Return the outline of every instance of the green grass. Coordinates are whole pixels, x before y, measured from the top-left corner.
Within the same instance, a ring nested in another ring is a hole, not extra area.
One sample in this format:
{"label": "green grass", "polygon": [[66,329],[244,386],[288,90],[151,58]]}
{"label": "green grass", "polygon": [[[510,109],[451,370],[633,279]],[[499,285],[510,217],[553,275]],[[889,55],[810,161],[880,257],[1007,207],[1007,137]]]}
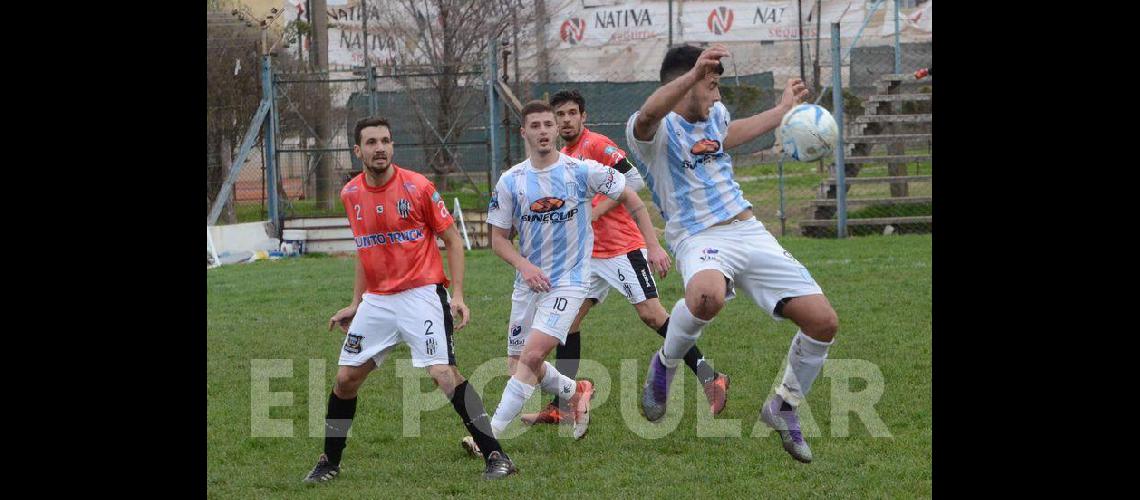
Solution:
{"label": "green grass", "polygon": [[[931,234],[836,240],[782,238],[780,242],[811,270],[840,315],[841,329],[827,362],[836,367],[848,360],[865,360],[881,370],[884,390],[874,409],[893,437],[873,437],[861,417],[850,414],[847,436],[839,436],[831,413],[834,378],[819,376],[809,397],[810,412],[823,435],[809,436],[816,460],[809,466],[796,462],[782,450],[774,434],[752,437],[759,405],[779,375],[795,326],[773,321],[746,298],[734,299],[706,330],[698,345],[717,368],[732,375],[730,401],[718,421],[737,420],[742,437],[697,437],[698,413],[704,394],[686,370],[675,382],[671,410],[684,409],[677,428],[660,439],[644,439],[630,429],[657,428],[642,421],[636,410],[637,390],[620,388],[622,360],[636,363],[636,379],[644,378],[645,358],[661,345],[661,338],[642,325],[627,302],[616,292],[591,312],[583,327],[583,357],[601,364],[613,383],[600,390],[609,398],[594,408],[589,436],[577,443],[546,426],[503,441],[522,473],[496,483],[479,480],[482,463],[463,455],[457,442],[466,433],[449,405],[420,415],[420,437],[405,437],[402,423],[403,379],[396,376],[396,365],[409,357],[407,347],[399,347],[361,389],[357,416],[345,454],[343,474],[332,483],[309,488],[300,482],[322,449],[322,438],[309,436],[309,405],[311,396],[321,419],[343,337],[325,330],[328,317],[348,302],[352,284],[352,258],[311,256],[208,269],[207,485],[210,498],[312,498],[465,496],[530,497],[668,496],[751,497],[928,497],[932,495],[931,316]],[[479,390],[489,412],[494,412],[507,379],[503,364],[512,270],[488,250],[477,250],[467,254],[467,302],[473,311],[472,323],[454,336],[459,369],[469,378],[478,367],[498,374]],[[279,359],[292,366],[291,376],[269,380],[269,391],[292,393],[291,404],[270,408],[269,417],[292,423],[293,437],[253,437],[251,429],[251,366],[254,359]],[[675,271],[659,283],[663,302],[669,307],[682,295],[680,277]],[[310,359],[325,364],[310,388]],[[535,394],[527,408],[536,408],[548,398]],[[432,392],[431,382],[421,378],[417,390]],[[853,379],[851,391],[867,388],[869,383]],[[628,422],[622,417],[621,400],[628,406]]]}

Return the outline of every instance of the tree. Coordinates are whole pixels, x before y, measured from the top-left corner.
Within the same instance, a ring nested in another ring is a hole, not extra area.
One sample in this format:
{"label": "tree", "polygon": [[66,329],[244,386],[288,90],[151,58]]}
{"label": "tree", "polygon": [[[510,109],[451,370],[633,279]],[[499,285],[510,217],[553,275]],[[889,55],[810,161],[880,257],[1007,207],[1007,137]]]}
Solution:
{"label": "tree", "polygon": [[[395,0],[384,5],[385,9],[369,7],[369,21],[375,16],[377,23],[369,25],[369,37],[379,32],[404,42],[404,47],[395,58],[400,67],[391,69],[398,75],[412,72],[431,75],[413,80],[405,77],[401,79],[403,89],[407,92],[419,118],[419,134],[424,144],[435,144],[429,151],[428,158],[434,158],[428,166],[438,175],[457,171],[456,160],[440,140],[451,130],[462,131],[474,121],[486,117],[481,113],[464,112],[469,99],[480,97],[484,90],[479,85],[478,96],[469,92],[472,87],[460,81],[460,73],[484,65],[489,41],[501,35],[513,22],[520,26],[531,26],[534,21],[534,9],[518,0]],[[430,87],[434,103],[426,104],[416,97],[417,90]],[[440,179],[441,189],[446,189],[446,176]],[[455,141],[459,134],[453,133],[448,142]]]}
{"label": "tree", "polygon": [[[259,64],[260,31],[256,25],[250,26],[231,15],[232,2],[213,0],[208,2],[207,25],[207,213],[213,203],[227,175],[231,160],[258,106],[260,99]],[[227,210],[223,212],[228,222],[235,222],[232,197],[227,203]]]}

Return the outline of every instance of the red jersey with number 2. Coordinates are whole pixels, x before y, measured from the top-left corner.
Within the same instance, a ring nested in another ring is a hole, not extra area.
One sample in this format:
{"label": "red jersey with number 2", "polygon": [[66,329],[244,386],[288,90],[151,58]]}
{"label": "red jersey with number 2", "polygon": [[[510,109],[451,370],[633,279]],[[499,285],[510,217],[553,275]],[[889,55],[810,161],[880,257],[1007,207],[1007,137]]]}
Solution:
{"label": "red jersey with number 2", "polygon": [[341,198],[347,213],[355,242],[357,254],[365,272],[367,293],[386,295],[430,284],[449,286],[442,264],[442,258],[436,242],[436,235],[447,229],[454,221],[433,183],[418,173],[393,166],[396,172],[386,184],[377,187],[368,185],[362,172],[351,180],[341,190]]}

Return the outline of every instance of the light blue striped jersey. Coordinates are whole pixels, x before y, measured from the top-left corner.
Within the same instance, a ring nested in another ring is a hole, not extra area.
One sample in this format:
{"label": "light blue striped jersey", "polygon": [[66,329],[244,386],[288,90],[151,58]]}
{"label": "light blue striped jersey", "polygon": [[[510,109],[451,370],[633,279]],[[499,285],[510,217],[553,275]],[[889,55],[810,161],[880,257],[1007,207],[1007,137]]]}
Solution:
{"label": "light blue striped jersey", "polygon": [[[503,229],[517,228],[519,236],[519,250],[521,255],[539,268],[550,280],[552,286],[587,286],[590,273],[589,267],[593,246],[593,232],[591,222],[592,199],[597,192],[616,200],[621,195],[626,183],[625,177],[614,169],[592,160],[581,160],[559,153],[559,161],[541,170],[535,169],[529,159],[516,165],[501,175],[492,196],[488,212],[488,223]],[[515,286],[525,286],[520,275],[516,272]]]}
{"label": "light blue striped jersey", "polygon": [[670,248],[675,248],[685,239],[720,222],[726,221],[752,205],[745,199],[738,183],[734,181],[731,156],[722,148],[731,118],[728,111],[720,101],[714,103],[707,121],[690,123],[677,113],[671,112],[662,119],[652,140],[647,142],[635,139],[633,129],[638,112],[634,113],[627,122],[626,135],[632,158],[638,168],[645,171],[645,180],[666,224],[665,238]]}

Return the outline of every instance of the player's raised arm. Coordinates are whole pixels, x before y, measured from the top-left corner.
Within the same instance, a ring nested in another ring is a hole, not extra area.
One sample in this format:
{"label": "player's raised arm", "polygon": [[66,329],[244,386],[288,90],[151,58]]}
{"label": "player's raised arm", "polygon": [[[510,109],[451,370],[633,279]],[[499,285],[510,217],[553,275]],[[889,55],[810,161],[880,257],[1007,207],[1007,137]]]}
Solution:
{"label": "player's raised arm", "polygon": [[783,117],[787,113],[797,104],[803,101],[810,92],[802,80],[798,78],[788,80],[779,103],[771,109],[746,118],[730,121],[723,145],[725,149],[730,149],[750,141],[777,128]]}
{"label": "player's raised arm", "polygon": [[[661,121],[678,103],[693,86],[705,79],[707,75],[715,73],[720,66],[720,59],[730,55],[728,51],[723,45],[715,44],[702,52],[692,69],[657,89],[646,101],[640,109],[634,125],[634,137],[641,141],[648,141],[653,138]],[[662,81],[667,81],[668,75],[662,75]]]}
{"label": "player's raised arm", "polygon": [[465,257],[462,237],[453,222],[440,236],[444,243],[447,254],[447,259],[451,285],[450,296],[451,294],[450,306],[452,314],[457,321],[454,327],[456,331],[461,330],[468,322],[470,318],[469,308],[465,304],[463,287],[465,268]]}

